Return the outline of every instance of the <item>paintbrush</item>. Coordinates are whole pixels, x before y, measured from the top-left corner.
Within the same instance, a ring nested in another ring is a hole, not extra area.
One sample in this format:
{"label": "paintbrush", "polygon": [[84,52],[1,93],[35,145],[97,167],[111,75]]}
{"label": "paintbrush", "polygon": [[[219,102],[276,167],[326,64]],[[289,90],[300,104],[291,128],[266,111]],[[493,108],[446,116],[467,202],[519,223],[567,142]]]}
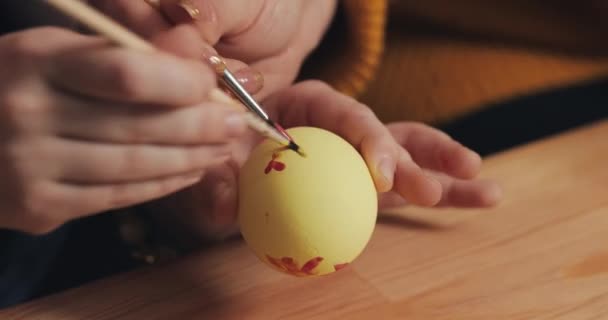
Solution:
{"label": "paintbrush", "polygon": [[[86,4],[77,0],[44,0],[49,4],[62,13],[78,21],[92,30],[114,42],[116,44],[123,47],[148,52],[154,52],[157,50],[154,46],[137,35]],[[245,114],[245,118],[250,128],[286,147],[302,155],[302,150],[284,130],[264,113],[262,109],[238,82],[225,66],[221,70],[222,78],[229,88],[250,111]],[[209,98],[215,102],[234,104],[238,103],[219,89],[215,88],[210,91]],[[219,59],[220,65],[224,65]]]}

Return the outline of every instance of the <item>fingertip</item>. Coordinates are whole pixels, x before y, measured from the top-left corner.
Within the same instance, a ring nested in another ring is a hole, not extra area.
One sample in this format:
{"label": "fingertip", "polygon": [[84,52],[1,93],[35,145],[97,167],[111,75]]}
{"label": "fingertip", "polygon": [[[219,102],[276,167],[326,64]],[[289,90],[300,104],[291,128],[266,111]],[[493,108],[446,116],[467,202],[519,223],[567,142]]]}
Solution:
{"label": "fingertip", "polygon": [[443,188],[440,182],[434,178],[424,173],[421,168],[410,160],[401,160],[398,165],[395,177],[395,190],[410,203],[421,206],[428,207],[438,204],[442,197]]}
{"label": "fingertip", "polygon": [[384,132],[368,133],[362,138],[359,148],[365,160],[374,181],[377,191],[383,193],[393,189],[398,163],[401,153],[406,153],[400,157],[409,158],[409,154],[399,146],[393,143],[386,141],[392,141],[384,137]]}
{"label": "fingertip", "polygon": [[261,72],[258,71],[253,68],[247,66],[235,72],[235,75],[237,79],[250,94],[256,94],[261,91],[264,85],[264,78]]}
{"label": "fingertip", "polygon": [[374,161],[372,165],[373,168],[372,173],[373,179],[375,183],[378,192],[386,192],[390,191],[393,187],[395,171],[397,165],[393,158],[389,155],[385,155],[380,157],[379,156],[379,161]]}
{"label": "fingertip", "polygon": [[419,193],[418,205],[423,206],[431,207],[437,205],[440,201],[442,197],[442,186],[440,182],[434,178],[425,174],[426,182],[423,188],[422,186]]}
{"label": "fingertip", "polygon": [[442,171],[453,176],[464,179],[470,179],[475,177],[479,173],[482,163],[482,159],[480,155],[472,150],[456,142],[454,142],[453,146],[445,150],[441,155],[441,161]]}
{"label": "fingertip", "polygon": [[491,181],[485,181],[486,186],[483,188],[483,192],[480,192],[478,202],[481,207],[492,207],[497,205],[503,197],[504,193],[502,187],[498,183]]}
{"label": "fingertip", "polygon": [[175,24],[183,24],[190,23],[197,19],[197,17],[200,12],[198,8],[188,1],[174,0],[163,0],[159,2],[159,7],[163,13],[169,20]]}
{"label": "fingertip", "polygon": [[235,201],[236,194],[229,184],[225,183],[218,183],[215,188],[213,193],[215,196],[213,210],[213,222],[216,227],[222,227],[226,226],[230,224],[234,221],[234,216],[232,208]]}

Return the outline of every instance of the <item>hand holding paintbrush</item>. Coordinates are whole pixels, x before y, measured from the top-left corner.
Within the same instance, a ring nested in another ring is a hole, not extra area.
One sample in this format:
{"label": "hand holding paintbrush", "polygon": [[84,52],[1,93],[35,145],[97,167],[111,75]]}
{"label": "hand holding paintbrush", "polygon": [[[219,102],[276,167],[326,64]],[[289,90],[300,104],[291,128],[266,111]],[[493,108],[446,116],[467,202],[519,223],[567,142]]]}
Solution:
{"label": "hand holding paintbrush", "polygon": [[[47,0],[45,1],[63,13],[73,18],[94,31],[110,39],[118,45],[133,49],[152,52],[156,50],[153,46],[133,33],[113,21],[85,4],[76,0]],[[257,103],[238,82],[232,74],[226,67],[222,60],[218,58],[210,60],[215,64],[212,67],[218,72],[222,80],[241,102],[251,111],[257,115],[257,117],[247,114],[245,117],[250,127],[265,136],[281,144],[286,146],[296,152],[303,154],[300,148],[278,124],[274,123]],[[212,89],[209,96],[212,101],[225,103],[234,101],[218,89]]]}

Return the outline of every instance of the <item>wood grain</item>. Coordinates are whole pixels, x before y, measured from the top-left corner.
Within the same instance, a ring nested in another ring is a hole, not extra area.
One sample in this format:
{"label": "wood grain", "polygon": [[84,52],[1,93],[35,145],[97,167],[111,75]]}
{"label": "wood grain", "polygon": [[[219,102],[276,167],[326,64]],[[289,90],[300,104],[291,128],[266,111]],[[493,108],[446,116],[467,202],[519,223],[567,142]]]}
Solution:
{"label": "wood grain", "polygon": [[372,241],[361,257],[350,267],[334,275],[313,279],[292,278],[275,272],[260,263],[240,241],[232,242],[166,266],[152,267],[121,275],[0,312],[0,319],[96,319],[401,319],[452,320],[505,319],[514,320],[535,319],[550,320],[608,319],[608,142],[608,120],[595,125],[515,149],[488,159],[482,175],[500,180],[505,190],[505,200],[496,208],[489,210],[438,210],[407,208],[387,212],[380,220]]}

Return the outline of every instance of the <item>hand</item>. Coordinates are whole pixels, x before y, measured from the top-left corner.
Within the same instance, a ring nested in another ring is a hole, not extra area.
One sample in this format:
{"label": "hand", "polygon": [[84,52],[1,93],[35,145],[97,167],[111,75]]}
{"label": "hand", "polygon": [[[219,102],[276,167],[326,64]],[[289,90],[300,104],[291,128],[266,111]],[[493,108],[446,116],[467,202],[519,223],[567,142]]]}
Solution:
{"label": "hand", "polygon": [[38,234],[47,232],[72,219],[108,210],[129,206],[167,195],[200,181],[205,169],[229,159],[231,139],[247,132],[246,126],[240,114],[225,106],[212,103],[204,103],[208,90],[215,86],[216,80],[211,70],[201,62],[180,59],[172,55],[142,53],[116,48],[100,38],[84,36],[57,28],[40,28],[13,34],[0,38],[0,144],[0,228],[8,228]]}
{"label": "hand", "polygon": [[294,86],[270,98],[267,103],[273,117],[286,127],[308,125],[326,129],[343,137],[359,150],[368,165],[377,189],[381,193],[380,202],[381,209],[397,205],[409,204],[428,207],[436,206],[481,207],[493,206],[501,197],[500,188],[492,181],[475,180],[482,162],[480,156],[458,143],[442,132],[420,123],[402,122],[385,125],[380,122],[371,109],[351,98],[336,92],[325,84],[314,81],[307,81]]}
{"label": "hand", "polygon": [[[419,123],[401,122],[385,125],[380,122],[369,108],[351,98],[338,93],[322,83],[311,81],[298,84],[269,98],[265,103],[270,116],[286,127],[303,126],[316,126],[337,133],[357,148],[367,163],[379,194],[379,204],[380,210],[407,204],[429,207],[437,206],[472,207],[486,207],[495,205],[501,197],[501,190],[494,182],[474,179],[480,170],[481,158],[477,154],[461,145],[442,132]],[[221,238],[234,234],[238,229],[235,223],[237,208],[237,181],[238,171],[252,148],[260,139],[250,135],[247,139],[241,140],[231,162],[212,168],[200,183],[159,202],[161,216],[168,217],[167,211],[175,213],[192,233]]]}
{"label": "hand", "polygon": [[[200,45],[209,54],[214,51],[213,47],[227,60],[229,66],[250,92],[256,93],[256,97],[261,99],[274,92],[291,84],[295,78],[305,58],[319,43],[333,16],[337,1],[333,0],[199,0],[148,0],[158,3],[159,10],[142,0],[88,0],[93,4],[134,31],[147,38],[151,38],[178,25],[188,25],[197,29],[198,37],[192,38],[173,39],[170,50],[180,52],[182,46]],[[191,17],[184,8],[199,10],[197,20]],[[175,36],[181,38],[179,34]]]}

